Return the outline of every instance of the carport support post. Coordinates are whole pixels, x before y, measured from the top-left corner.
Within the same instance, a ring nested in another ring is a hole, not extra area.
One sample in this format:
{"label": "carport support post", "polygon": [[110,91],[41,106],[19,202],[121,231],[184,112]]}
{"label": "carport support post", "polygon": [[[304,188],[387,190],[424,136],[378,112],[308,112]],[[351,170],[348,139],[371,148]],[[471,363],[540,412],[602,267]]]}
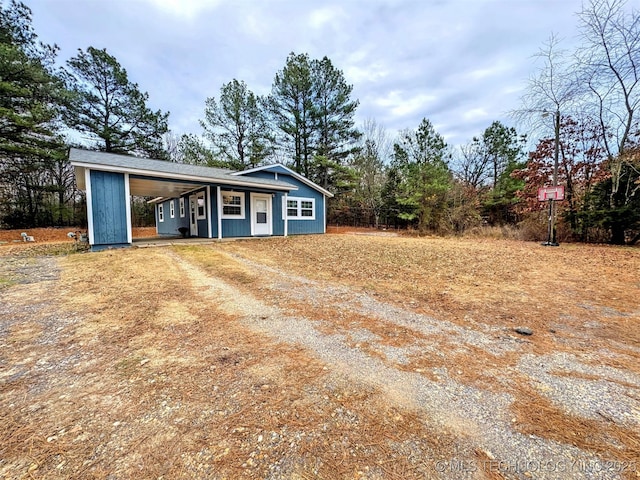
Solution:
{"label": "carport support post", "polygon": [[284,223],[284,236],[287,237],[288,235],[288,229],[287,210],[288,194],[285,192],[282,198],[283,198],[283,207],[282,211]]}
{"label": "carport support post", "polygon": [[207,205],[207,209],[208,213],[207,218],[207,234],[208,238],[212,238],[212,216],[213,210],[212,206],[211,197],[210,187],[208,184],[206,187]]}
{"label": "carport support post", "polygon": [[132,245],[132,226],[131,205],[131,201],[129,177],[129,173],[125,173],[124,176],[125,198],[125,206],[127,229],[127,242]]}
{"label": "carport support post", "polygon": [[220,241],[222,238],[222,206],[221,187],[217,185],[216,191],[217,203],[216,201],[217,211],[217,237]]}
{"label": "carport support post", "polygon": [[93,203],[91,183],[91,171],[89,168],[85,168],[85,186],[86,194],[87,216],[87,231],[88,235],[89,245],[93,245],[94,243],[93,213]]}

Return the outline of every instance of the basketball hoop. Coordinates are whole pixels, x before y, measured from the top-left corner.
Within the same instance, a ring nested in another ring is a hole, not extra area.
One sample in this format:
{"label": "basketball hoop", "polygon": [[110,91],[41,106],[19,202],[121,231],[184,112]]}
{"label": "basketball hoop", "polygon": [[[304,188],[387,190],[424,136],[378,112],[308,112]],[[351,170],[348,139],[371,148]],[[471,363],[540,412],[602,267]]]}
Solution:
{"label": "basketball hoop", "polygon": [[538,201],[548,201],[552,200],[555,201],[559,201],[564,200],[564,185],[557,185],[559,186],[547,187],[542,187],[538,189]]}

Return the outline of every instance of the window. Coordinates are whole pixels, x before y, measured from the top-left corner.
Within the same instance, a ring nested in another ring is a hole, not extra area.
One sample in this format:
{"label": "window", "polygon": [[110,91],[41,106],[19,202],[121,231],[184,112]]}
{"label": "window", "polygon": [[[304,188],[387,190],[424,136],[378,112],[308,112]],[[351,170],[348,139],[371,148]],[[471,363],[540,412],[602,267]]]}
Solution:
{"label": "window", "polygon": [[184,198],[180,198],[179,201],[180,217],[183,218],[185,217],[185,200]]}
{"label": "window", "polygon": [[197,219],[206,219],[205,197],[205,192],[200,192],[196,194],[197,214]]}
{"label": "window", "polygon": [[221,191],[222,201],[222,218],[229,218],[244,219],[245,215],[244,200],[245,196],[243,192]]}
{"label": "window", "polygon": [[307,198],[303,198],[287,197],[287,219],[311,220],[315,220],[315,199]]}
{"label": "window", "polygon": [[170,218],[175,218],[175,204],[174,200],[171,200],[169,205],[170,207]]}
{"label": "window", "polygon": [[163,206],[164,205],[160,204],[158,206],[158,218],[159,222],[163,222],[164,220],[164,215]]}

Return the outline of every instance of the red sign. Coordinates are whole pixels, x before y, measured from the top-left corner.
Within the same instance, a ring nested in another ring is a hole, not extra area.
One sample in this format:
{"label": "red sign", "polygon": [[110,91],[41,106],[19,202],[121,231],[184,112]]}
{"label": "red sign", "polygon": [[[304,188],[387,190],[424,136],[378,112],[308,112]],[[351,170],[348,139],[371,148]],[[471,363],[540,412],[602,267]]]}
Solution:
{"label": "red sign", "polygon": [[557,185],[559,186],[547,187],[542,187],[538,189],[538,201],[557,200],[564,200],[564,185]]}

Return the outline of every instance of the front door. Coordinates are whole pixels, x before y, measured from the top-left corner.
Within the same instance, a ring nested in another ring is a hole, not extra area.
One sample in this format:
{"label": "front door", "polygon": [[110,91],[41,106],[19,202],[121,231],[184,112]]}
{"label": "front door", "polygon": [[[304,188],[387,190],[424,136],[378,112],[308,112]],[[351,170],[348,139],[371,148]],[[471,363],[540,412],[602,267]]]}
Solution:
{"label": "front door", "polygon": [[261,235],[272,235],[271,203],[271,195],[251,194],[252,203],[251,207],[252,215],[252,235],[260,236]]}
{"label": "front door", "polygon": [[197,199],[195,195],[191,195],[189,198],[189,207],[190,229],[190,235],[194,237],[198,237],[197,213]]}

